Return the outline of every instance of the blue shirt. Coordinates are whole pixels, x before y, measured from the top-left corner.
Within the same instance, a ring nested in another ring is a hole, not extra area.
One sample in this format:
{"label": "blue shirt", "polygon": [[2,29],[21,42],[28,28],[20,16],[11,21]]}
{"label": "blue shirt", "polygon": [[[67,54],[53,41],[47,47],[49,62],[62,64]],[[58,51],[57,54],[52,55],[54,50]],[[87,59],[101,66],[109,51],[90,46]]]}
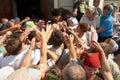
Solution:
{"label": "blue shirt", "polygon": [[108,37],[113,35],[113,28],[114,20],[112,16],[110,16],[103,21],[102,22],[100,25],[100,28],[104,28],[106,30],[104,31],[99,33],[98,35],[101,37]]}

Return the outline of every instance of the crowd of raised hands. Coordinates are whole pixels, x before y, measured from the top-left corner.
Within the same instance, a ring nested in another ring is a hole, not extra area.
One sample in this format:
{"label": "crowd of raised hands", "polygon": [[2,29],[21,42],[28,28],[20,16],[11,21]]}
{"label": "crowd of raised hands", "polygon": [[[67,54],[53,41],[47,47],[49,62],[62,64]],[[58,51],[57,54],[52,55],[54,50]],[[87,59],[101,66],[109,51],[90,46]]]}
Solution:
{"label": "crowd of raised hands", "polygon": [[[1,49],[4,48],[4,49],[0,54],[0,72],[1,74],[3,70],[3,75],[0,75],[0,79],[15,80],[15,79],[19,80],[40,80],[44,79],[49,80],[73,80],[71,79],[80,80],[94,80],[97,75],[98,74],[103,76],[99,76],[101,79],[106,80],[113,80],[113,78],[111,70],[103,49],[99,43],[95,40],[94,41],[94,36],[93,36],[96,31],[93,27],[83,22],[79,22],[75,29],[69,26],[66,25],[68,24],[64,21],[56,22],[58,23],[49,24],[43,20],[39,20],[41,21],[34,23],[32,20],[31,22],[29,17],[26,17],[25,19],[20,22],[16,24],[12,23],[13,25],[10,27],[3,30],[0,30],[0,34],[1,38],[0,39],[0,43]],[[91,38],[86,41],[84,40],[86,32],[91,32]],[[7,66],[13,69],[13,72],[11,69],[8,73]],[[30,22],[29,25],[25,23]],[[100,74],[99,72],[99,68],[101,72]],[[7,73],[4,73],[5,70]],[[87,27],[85,28],[82,27]],[[27,76],[25,77],[22,76]]]}

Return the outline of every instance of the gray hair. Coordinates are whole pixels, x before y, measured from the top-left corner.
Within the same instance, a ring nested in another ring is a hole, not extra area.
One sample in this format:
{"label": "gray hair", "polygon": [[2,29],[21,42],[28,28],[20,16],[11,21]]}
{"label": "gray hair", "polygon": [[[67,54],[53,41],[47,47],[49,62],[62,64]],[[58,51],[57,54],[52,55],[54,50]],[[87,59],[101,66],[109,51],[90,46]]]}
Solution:
{"label": "gray hair", "polygon": [[86,80],[86,76],[85,71],[82,66],[76,63],[72,62],[68,63],[62,71],[63,80],[65,79],[66,80]]}

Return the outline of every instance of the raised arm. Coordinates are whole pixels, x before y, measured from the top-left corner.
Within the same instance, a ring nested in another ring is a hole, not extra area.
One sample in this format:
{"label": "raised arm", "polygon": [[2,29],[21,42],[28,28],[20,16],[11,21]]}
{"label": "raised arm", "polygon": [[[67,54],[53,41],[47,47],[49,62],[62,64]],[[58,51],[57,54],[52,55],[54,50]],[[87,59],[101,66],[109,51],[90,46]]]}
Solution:
{"label": "raised arm", "polygon": [[34,49],[35,45],[35,38],[33,38],[31,42],[30,47],[27,52],[25,57],[20,66],[20,68],[27,68],[30,64],[32,57],[32,50]]}
{"label": "raised arm", "polygon": [[41,53],[42,55],[40,60],[40,64],[38,65],[43,64],[47,65],[47,49],[48,51],[47,46],[46,33],[42,28],[42,31],[40,33],[42,39],[41,42],[42,40],[41,45]]}
{"label": "raised arm", "polygon": [[69,58],[72,59],[77,59],[75,48],[74,43],[73,45],[74,36],[73,35],[69,35],[68,38],[67,42],[69,43],[66,43],[70,45],[68,47],[69,49],[69,53],[70,51]]}
{"label": "raised arm", "polygon": [[49,50],[48,51],[47,53],[50,58],[55,62],[58,60],[58,56],[53,52]]}
{"label": "raised arm", "polygon": [[19,24],[21,25],[25,22],[30,20],[29,16],[28,18],[27,16],[26,18],[22,20]]}
{"label": "raised arm", "polygon": [[97,48],[100,54],[100,62],[101,66],[102,74],[105,80],[113,80],[113,78],[109,64],[104,52],[102,48],[99,43],[98,43],[94,41],[92,43],[94,46],[95,47]]}
{"label": "raised arm", "polygon": [[87,49],[89,47],[85,44],[84,43],[77,35],[73,30],[69,30],[72,34],[77,42],[84,48]]}
{"label": "raised arm", "polygon": [[8,32],[9,31],[14,32],[16,30],[20,29],[21,26],[20,25],[16,25],[14,26],[13,26],[4,30],[1,30],[0,32],[0,36]]}

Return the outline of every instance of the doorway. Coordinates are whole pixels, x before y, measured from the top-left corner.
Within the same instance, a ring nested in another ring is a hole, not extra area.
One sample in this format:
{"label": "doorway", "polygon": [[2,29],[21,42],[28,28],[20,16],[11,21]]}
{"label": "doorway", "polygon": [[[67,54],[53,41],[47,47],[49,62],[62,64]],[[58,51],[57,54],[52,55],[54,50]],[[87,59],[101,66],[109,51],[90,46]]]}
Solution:
{"label": "doorway", "polygon": [[41,5],[40,0],[17,0],[17,11],[18,17],[20,17],[22,19],[26,17],[35,18],[38,20],[39,20],[41,16],[39,15],[41,15],[40,12],[41,14],[40,10],[41,12],[40,7],[40,3]]}

